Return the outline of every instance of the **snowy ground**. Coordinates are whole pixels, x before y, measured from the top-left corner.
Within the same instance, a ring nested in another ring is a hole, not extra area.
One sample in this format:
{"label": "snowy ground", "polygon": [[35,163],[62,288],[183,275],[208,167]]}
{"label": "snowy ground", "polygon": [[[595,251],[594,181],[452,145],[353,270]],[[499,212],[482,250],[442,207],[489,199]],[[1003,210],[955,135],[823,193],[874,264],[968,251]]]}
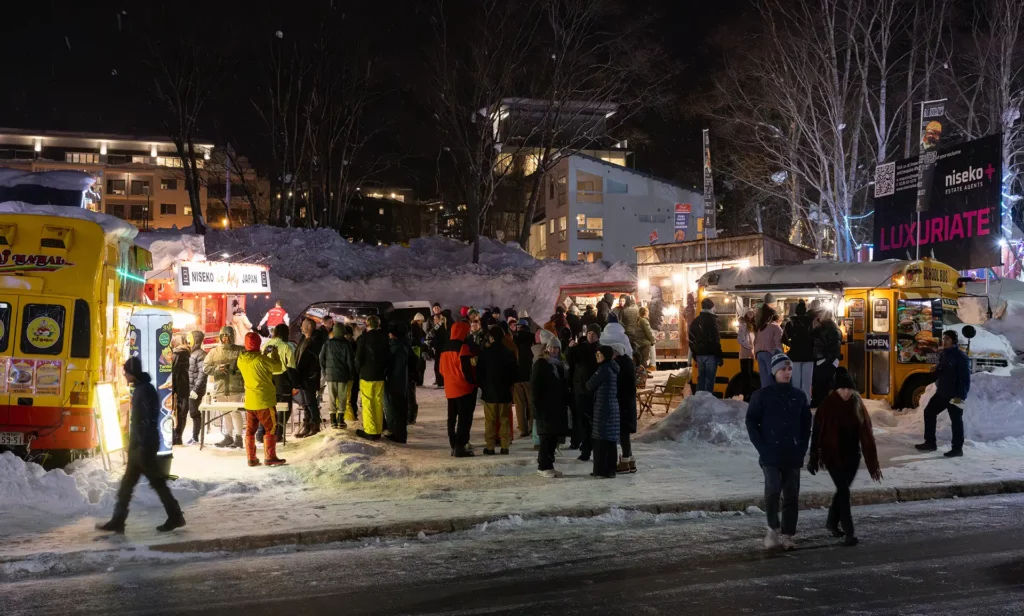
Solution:
{"label": "snowy ground", "polygon": [[[170,535],[159,535],[153,528],[164,519],[159,503],[144,482],[138,487],[125,538],[98,537],[91,527],[110,513],[117,481],[93,460],[73,466],[68,474],[23,464],[8,454],[0,456],[0,560],[38,553],[137,548],[169,542],[345,527],[360,527],[467,516],[497,517],[557,510],[628,508],[642,504],[757,497],[762,491],[762,477],[742,426],[743,406],[741,402],[711,400],[699,395],[688,399],[673,415],[635,437],[639,472],[609,480],[590,479],[591,465],[575,461],[567,450],[556,463],[567,476],[557,481],[536,476],[535,453],[529,440],[516,439],[510,456],[449,457],[445,428],[445,402],[441,390],[419,388],[420,423],[410,428],[410,444],[405,446],[361,442],[350,432],[333,431],[304,441],[292,441],[279,453],[291,462],[282,468],[247,468],[242,450],[176,448],[172,472],[180,476],[172,488],[183,504],[188,526]],[[967,408],[968,440],[964,459],[947,460],[938,453],[920,454],[911,447],[921,439],[920,412],[898,414],[871,404],[886,487],[930,486],[1024,478],[1024,380],[1017,376],[977,376]],[[831,491],[827,474],[803,475],[803,491]],[[482,412],[479,405],[471,442],[482,446]],[[854,484],[855,489],[873,485],[863,472]],[[948,439],[948,422],[940,419],[939,440]]]}

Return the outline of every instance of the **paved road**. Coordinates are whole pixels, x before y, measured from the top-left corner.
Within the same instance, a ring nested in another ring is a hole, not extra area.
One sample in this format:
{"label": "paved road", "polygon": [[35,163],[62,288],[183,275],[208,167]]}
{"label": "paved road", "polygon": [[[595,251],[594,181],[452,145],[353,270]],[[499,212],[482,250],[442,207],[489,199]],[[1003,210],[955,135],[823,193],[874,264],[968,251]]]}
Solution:
{"label": "paved road", "polygon": [[96,572],[28,578],[0,585],[4,614],[242,614],[246,616],[306,614],[730,614],[1024,614],[1024,496],[1007,496],[857,508],[855,516],[863,543],[856,548],[840,548],[820,530],[825,512],[801,512],[800,551],[784,554],[760,550],[761,515],[690,517],[618,513],[603,520],[522,521],[516,518],[464,533],[413,540],[351,543],[302,552],[290,547],[267,553],[159,563],[144,555],[79,561],[72,569],[100,568]]}

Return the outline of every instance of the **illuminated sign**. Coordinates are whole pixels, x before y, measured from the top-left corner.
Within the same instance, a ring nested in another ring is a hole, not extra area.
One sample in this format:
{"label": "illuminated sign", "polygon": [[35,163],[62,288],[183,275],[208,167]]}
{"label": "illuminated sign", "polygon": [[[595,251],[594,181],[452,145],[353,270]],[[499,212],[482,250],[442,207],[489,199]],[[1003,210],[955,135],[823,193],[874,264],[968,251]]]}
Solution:
{"label": "illuminated sign", "polygon": [[180,262],[177,268],[175,282],[180,293],[230,293],[234,294],[251,293],[270,293],[269,273],[266,267],[250,264],[237,264],[222,262]]}

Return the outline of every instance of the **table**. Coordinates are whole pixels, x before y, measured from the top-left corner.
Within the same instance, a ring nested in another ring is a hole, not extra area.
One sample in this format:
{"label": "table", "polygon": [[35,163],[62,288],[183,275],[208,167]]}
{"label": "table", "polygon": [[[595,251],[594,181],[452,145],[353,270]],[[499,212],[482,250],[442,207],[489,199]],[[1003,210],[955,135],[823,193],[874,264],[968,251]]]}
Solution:
{"label": "table", "polygon": [[[198,409],[201,414],[203,423],[200,433],[199,448],[201,451],[204,447],[205,435],[212,423],[218,419],[222,418],[225,414],[236,411],[245,412],[244,402],[219,401],[215,402],[207,402],[205,401],[200,404]],[[289,410],[289,402],[277,402],[275,411],[280,414]],[[282,433],[283,437],[279,443],[283,446],[286,442],[287,429],[283,426]]]}

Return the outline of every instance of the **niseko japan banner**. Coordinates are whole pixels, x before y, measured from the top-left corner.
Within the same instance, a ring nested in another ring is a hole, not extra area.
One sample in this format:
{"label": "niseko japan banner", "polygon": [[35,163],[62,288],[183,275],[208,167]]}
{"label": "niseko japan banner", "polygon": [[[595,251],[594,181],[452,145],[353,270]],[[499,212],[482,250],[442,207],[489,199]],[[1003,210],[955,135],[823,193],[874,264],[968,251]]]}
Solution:
{"label": "niseko japan banner", "polygon": [[1001,136],[997,134],[961,144],[941,148],[937,154],[930,190],[930,208],[921,214],[918,228],[916,205],[918,169],[917,157],[876,166],[874,201],[874,260],[915,258],[918,239],[921,257],[930,256],[958,270],[981,268],[1001,265],[1000,232],[1001,160]]}
{"label": "niseko japan banner", "polygon": [[931,196],[930,189],[932,182],[937,154],[940,148],[943,135],[943,123],[945,119],[945,109],[946,99],[921,102],[921,121],[919,150],[921,163],[918,169],[917,194],[916,208],[918,212],[928,211]]}

